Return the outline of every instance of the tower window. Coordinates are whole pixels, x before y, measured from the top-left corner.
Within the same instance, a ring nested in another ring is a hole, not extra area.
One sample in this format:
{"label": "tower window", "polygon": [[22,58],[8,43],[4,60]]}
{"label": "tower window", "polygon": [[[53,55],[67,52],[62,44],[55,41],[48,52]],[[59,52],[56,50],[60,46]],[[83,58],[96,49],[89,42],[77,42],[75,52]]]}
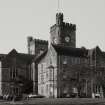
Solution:
{"label": "tower window", "polygon": [[43,64],[41,64],[41,73],[43,73]]}

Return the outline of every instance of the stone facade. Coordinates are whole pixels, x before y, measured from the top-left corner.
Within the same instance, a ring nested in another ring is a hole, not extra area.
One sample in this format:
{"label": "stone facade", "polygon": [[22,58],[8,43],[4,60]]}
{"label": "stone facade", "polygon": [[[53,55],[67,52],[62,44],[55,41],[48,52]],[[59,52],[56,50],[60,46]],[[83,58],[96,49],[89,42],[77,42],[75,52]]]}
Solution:
{"label": "stone facade", "polygon": [[56,24],[54,25],[50,28],[50,32],[51,36],[50,35],[51,39],[50,37],[51,41],[51,43],[56,44],[60,44],[73,47],[76,47],[76,25],[74,24],[69,23],[65,23],[63,20],[63,14],[61,13],[57,13],[56,16]]}
{"label": "stone facade", "polygon": [[50,65],[54,65],[52,66],[57,67],[57,55],[55,51],[54,52],[53,47],[50,47],[50,48],[44,57],[43,60],[40,61],[40,63],[38,63],[38,93],[47,97],[57,97],[57,68],[54,68],[54,71],[53,68],[50,68]]}
{"label": "stone facade", "polygon": [[95,48],[91,49],[86,49],[85,47],[79,48],[76,47],[76,25],[71,23],[65,23],[64,21],[64,17],[62,13],[57,13],[56,16],[56,24],[51,27],[50,30],[50,41],[51,39],[49,46],[48,45],[48,41],[37,39],[33,39],[33,37],[29,37],[27,38],[28,48],[28,54],[19,53],[14,49],[10,52],[7,54],[0,54],[0,95],[23,95],[21,94],[26,93],[28,94],[33,92],[33,93],[42,95],[48,97],[58,98],[65,97],[93,97],[97,96],[102,98],[105,97],[105,52],[103,52],[97,45]]}
{"label": "stone facade", "polygon": [[38,93],[47,97],[94,97],[98,95],[100,97],[104,97],[105,95],[105,85],[104,81],[105,67],[105,52],[101,51],[101,50],[98,46],[92,49],[87,49],[83,47],[81,48],[76,48],[76,25],[69,23],[65,23],[63,20],[63,14],[61,13],[57,13],[56,16],[56,24],[51,27],[50,30],[51,35],[50,37],[51,41],[50,45],[48,49],[38,56],[36,56],[33,62],[36,63],[37,63],[37,69],[34,70],[37,71],[38,77],[37,85]]}
{"label": "stone facade", "polygon": [[[35,57],[36,58],[42,54],[46,51],[48,50],[48,41],[37,39],[33,39],[33,37],[29,37],[27,38],[28,46],[28,54],[32,55],[32,53]],[[31,75],[33,82],[33,93],[38,94],[38,61],[36,62],[32,62],[31,67],[32,72]]]}
{"label": "stone facade", "polygon": [[13,50],[3,57],[1,58],[0,67],[0,76],[1,74],[0,79],[0,95],[11,95],[13,96],[14,94],[18,96],[22,95],[24,93],[28,93],[32,92],[32,87],[33,87],[32,83],[31,74],[31,62],[34,56],[32,55],[25,54],[21,53],[18,53],[14,48]]}
{"label": "stone facade", "polygon": [[[97,46],[94,50],[92,49],[89,50],[81,48],[73,48],[67,47],[69,48],[65,49],[65,46],[51,45],[48,51],[45,56],[41,59],[38,65],[38,93],[43,95],[47,97],[92,97],[92,93],[96,94],[100,94],[100,97],[104,97],[105,93],[104,87],[105,87],[104,81],[105,69],[105,57],[104,52],[100,52],[99,48]],[[92,55],[90,55],[90,53],[92,50]],[[100,54],[98,52],[99,50]],[[52,80],[49,79],[52,78]],[[95,57],[96,55],[96,59]],[[53,67],[50,67],[51,66]]]}

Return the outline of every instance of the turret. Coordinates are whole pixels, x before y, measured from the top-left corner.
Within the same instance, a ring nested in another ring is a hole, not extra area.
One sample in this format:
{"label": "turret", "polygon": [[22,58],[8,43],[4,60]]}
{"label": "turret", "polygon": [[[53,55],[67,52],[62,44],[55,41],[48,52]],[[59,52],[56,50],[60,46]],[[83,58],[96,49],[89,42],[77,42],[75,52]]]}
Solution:
{"label": "turret", "polygon": [[57,13],[56,16],[56,24],[55,24],[50,28],[50,32],[51,36],[50,37],[52,45],[53,44],[57,44],[64,45],[72,47],[76,47],[76,25],[71,23],[68,23],[64,22],[63,17],[64,19],[63,14],[64,13]]}
{"label": "turret", "polygon": [[30,43],[33,41],[33,37],[32,36],[28,36],[27,39],[27,44],[28,50],[28,54],[30,54]]}
{"label": "turret", "polygon": [[56,16],[56,23],[57,25],[61,25],[63,22],[63,13],[57,13]]}

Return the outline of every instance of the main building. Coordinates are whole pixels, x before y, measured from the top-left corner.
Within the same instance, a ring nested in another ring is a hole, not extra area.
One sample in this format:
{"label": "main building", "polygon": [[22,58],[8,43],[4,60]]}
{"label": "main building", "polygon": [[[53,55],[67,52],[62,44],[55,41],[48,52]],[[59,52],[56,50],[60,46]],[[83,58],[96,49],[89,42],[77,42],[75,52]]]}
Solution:
{"label": "main building", "polygon": [[64,97],[94,97],[96,96],[101,98],[105,97],[105,52],[103,52],[97,45],[95,48],[91,49],[86,49],[85,47],[77,48],[76,45],[76,25],[71,23],[65,23],[63,18],[64,18],[63,14],[61,13],[57,13],[56,16],[56,22],[50,29],[50,42],[49,44],[47,40],[34,39],[33,37],[29,37],[27,38],[28,46],[28,54],[19,53],[14,49],[7,54],[0,54],[0,96],[14,95],[21,96],[24,94],[29,94],[33,92],[35,94],[39,94],[44,96],[47,97],[59,98]]}
{"label": "main building", "polygon": [[98,95],[98,96],[103,98],[105,95],[105,52],[103,52],[97,45],[95,48],[91,49],[86,49],[85,47],[77,48],[76,45],[76,25],[71,23],[65,23],[63,18],[64,18],[62,13],[57,13],[56,16],[56,24],[51,27],[50,30],[50,42],[48,47],[48,41],[41,40],[37,39],[33,39],[32,37],[28,37],[28,50],[29,54],[35,54],[35,58],[32,62],[32,67],[33,87],[33,91],[34,93],[43,95],[47,97],[51,97],[55,98],[60,97],[94,97]]}

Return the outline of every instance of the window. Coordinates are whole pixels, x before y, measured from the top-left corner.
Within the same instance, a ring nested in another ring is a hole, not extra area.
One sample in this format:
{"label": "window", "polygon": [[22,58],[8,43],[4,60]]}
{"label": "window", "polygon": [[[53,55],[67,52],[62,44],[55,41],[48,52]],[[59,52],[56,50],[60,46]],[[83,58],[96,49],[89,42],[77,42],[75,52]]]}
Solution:
{"label": "window", "polygon": [[75,64],[78,64],[78,58],[75,58]]}
{"label": "window", "polygon": [[12,78],[12,69],[10,69],[10,78]]}
{"label": "window", "polygon": [[53,84],[50,84],[50,87],[53,87]]}
{"label": "window", "polygon": [[97,71],[96,74],[98,76],[102,76],[102,72],[101,71]]}
{"label": "window", "polygon": [[41,76],[42,75],[38,74],[38,84],[42,83],[41,82]]}
{"label": "window", "polygon": [[77,63],[80,64],[80,58],[77,58]]}
{"label": "window", "polygon": [[46,93],[48,93],[48,83],[46,86]]}
{"label": "window", "polygon": [[75,62],[75,58],[73,56],[72,58],[71,61],[72,59],[72,64],[76,63]]}
{"label": "window", "polygon": [[43,66],[43,72],[46,72],[46,63],[44,61]]}
{"label": "window", "polygon": [[43,95],[44,90],[43,89],[45,88],[41,87],[41,94]]}
{"label": "window", "polygon": [[52,91],[50,91],[50,97],[54,96],[53,95]]}
{"label": "window", "polygon": [[44,83],[44,75],[41,75],[41,83]]}
{"label": "window", "polygon": [[67,57],[65,55],[63,59],[63,64],[67,64]]}
{"label": "window", "polygon": [[41,64],[41,74],[43,71],[43,64]]}
{"label": "window", "polygon": [[15,77],[15,71],[13,69],[13,80]]}
{"label": "window", "polygon": [[54,88],[57,88],[57,83],[55,83],[54,86]]}
{"label": "window", "polygon": [[53,80],[53,70],[51,70],[53,69],[49,70],[49,80]]}
{"label": "window", "polygon": [[16,88],[16,94],[20,95],[19,94],[19,90],[20,89]]}
{"label": "window", "polygon": [[57,74],[55,72],[54,76],[54,80],[57,80]]}
{"label": "window", "polygon": [[17,77],[18,71],[17,73],[17,68],[13,67],[10,69],[10,77],[13,79]]}
{"label": "window", "polygon": [[80,63],[80,58],[78,58],[78,62],[80,65],[81,61]]}
{"label": "window", "polygon": [[46,80],[48,80],[48,72],[46,72]]}

